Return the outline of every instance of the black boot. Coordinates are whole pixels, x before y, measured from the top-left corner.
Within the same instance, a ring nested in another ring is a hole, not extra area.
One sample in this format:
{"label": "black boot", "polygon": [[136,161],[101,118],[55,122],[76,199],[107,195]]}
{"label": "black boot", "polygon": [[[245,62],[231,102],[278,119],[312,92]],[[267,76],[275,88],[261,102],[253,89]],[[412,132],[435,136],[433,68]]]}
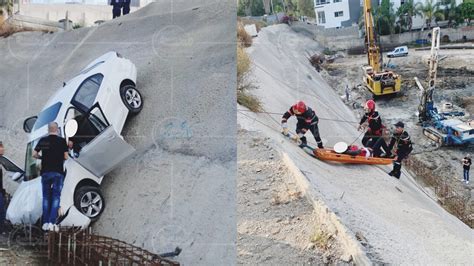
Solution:
{"label": "black boot", "polygon": [[301,143],[299,145],[300,148],[303,148],[307,146],[307,141],[305,136],[304,136],[300,138]]}
{"label": "black boot", "polygon": [[322,143],[322,141],[321,141],[317,142],[317,144],[318,148],[323,149],[324,147]]}
{"label": "black boot", "polygon": [[398,179],[400,179],[401,173],[401,164],[396,162],[395,161],[393,169],[392,173],[393,172],[392,176]]}

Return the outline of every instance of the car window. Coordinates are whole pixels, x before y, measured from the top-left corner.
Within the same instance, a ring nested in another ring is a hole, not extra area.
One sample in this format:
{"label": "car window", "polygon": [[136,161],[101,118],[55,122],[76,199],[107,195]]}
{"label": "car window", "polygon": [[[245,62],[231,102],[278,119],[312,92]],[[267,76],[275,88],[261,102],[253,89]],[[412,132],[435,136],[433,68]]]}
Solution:
{"label": "car window", "polygon": [[79,87],[77,91],[72,100],[72,104],[76,106],[85,111],[89,110],[93,105],[99,89],[103,79],[103,74],[96,74],[86,79]]}
{"label": "car window", "polygon": [[395,53],[399,52],[399,49],[397,49],[396,48]]}
{"label": "car window", "polygon": [[45,109],[39,114],[37,119],[34,125],[33,130],[35,130],[42,127],[47,124],[55,120],[57,116],[62,104],[61,102],[58,102]]}

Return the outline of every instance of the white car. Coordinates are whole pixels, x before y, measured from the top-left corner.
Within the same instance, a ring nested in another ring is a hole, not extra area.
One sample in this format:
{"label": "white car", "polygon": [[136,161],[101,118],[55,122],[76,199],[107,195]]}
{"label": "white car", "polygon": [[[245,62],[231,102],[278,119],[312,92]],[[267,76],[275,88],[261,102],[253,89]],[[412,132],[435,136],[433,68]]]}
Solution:
{"label": "white car", "polygon": [[406,46],[399,46],[401,47],[397,47],[392,51],[387,53],[387,57],[389,58],[398,57],[408,56],[408,47]]}
{"label": "white car", "polygon": [[[32,157],[33,149],[40,139],[48,134],[47,127],[50,122],[55,121],[59,126],[60,134],[74,143],[74,148],[69,159],[65,161],[65,178],[60,200],[60,211],[59,224],[63,226],[76,226],[87,227],[91,221],[96,221],[103,211],[105,206],[104,199],[100,191],[100,185],[105,175],[136,150],[126,142],[120,134],[123,128],[128,115],[140,112],[143,106],[143,99],[136,87],[137,72],[134,63],[115,52],[109,52],[95,60],[87,66],[75,77],[63,85],[49,100],[39,115],[27,118],[24,122],[23,128],[29,135],[26,149],[25,170],[21,169],[5,157],[0,158],[1,162],[6,170],[14,173],[10,175],[14,180],[21,183],[13,196],[7,212],[7,218],[13,223],[26,223],[35,224],[40,218],[42,213],[41,196],[41,183],[39,173],[40,162]],[[75,136],[66,136],[67,123],[76,125]]]}

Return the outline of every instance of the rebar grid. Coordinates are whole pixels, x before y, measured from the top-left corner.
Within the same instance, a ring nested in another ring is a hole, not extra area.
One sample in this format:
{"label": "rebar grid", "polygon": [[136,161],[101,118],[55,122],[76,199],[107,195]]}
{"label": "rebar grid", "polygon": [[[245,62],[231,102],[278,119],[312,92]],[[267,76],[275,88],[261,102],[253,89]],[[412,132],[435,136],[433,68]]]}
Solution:
{"label": "rebar grid", "polygon": [[50,232],[48,235],[48,258],[54,265],[121,265],[125,266],[142,265],[179,265],[179,263],[171,260],[166,259],[141,248],[129,244],[120,240],[103,236],[92,234],[91,230],[78,230],[74,228],[62,228],[57,232]]}

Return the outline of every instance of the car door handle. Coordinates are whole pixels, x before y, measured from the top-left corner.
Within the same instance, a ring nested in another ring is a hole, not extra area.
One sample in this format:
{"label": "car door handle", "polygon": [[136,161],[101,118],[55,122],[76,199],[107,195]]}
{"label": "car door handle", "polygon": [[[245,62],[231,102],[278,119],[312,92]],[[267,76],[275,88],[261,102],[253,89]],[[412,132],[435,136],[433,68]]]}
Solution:
{"label": "car door handle", "polygon": [[110,141],[114,140],[116,136],[114,135],[112,135],[108,137],[107,140]]}

